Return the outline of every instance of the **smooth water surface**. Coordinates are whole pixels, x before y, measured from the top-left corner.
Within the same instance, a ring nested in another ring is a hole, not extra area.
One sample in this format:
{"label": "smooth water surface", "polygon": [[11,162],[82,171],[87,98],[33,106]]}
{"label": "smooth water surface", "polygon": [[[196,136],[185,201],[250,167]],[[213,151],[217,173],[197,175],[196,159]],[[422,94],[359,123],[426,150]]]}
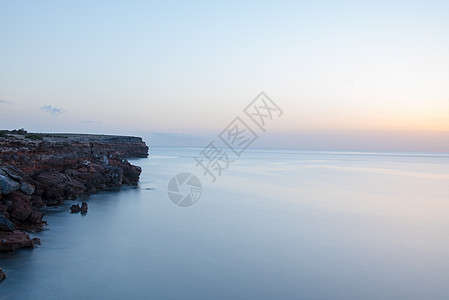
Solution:
{"label": "smooth water surface", "polygon": [[[69,213],[70,201],[46,212],[47,230],[33,234],[42,239],[42,245],[33,250],[23,250],[13,255],[1,254],[0,265],[8,274],[7,280],[0,284],[0,299],[328,299],[449,299],[449,156],[445,154],[413,153],[359,153],[280,150],[248,150],[238,159],[214,183],[196,167],[193,158],[201,149],[185,148],[152,148],[151,158],[131,161],[144,169],[139,186],[103,192],[81,199],[89,203],[89,211],[85,216]],[[182,172],[193,172],[203,183],[202,197],[195,206],[185,208],[176,207],[167,197],[167,185],[172,176]]]}

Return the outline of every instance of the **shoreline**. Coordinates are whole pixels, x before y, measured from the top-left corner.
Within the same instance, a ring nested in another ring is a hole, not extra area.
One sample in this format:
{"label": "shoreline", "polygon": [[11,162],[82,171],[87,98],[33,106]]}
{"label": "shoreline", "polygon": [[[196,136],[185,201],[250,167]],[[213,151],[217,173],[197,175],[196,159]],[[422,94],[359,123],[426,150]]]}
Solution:
{"label": "shoreline", "polygon": [[[143,158],[148,157],[148,147],[140,137],[73,134],[8,134],[0,138],[0,252],[10,252],[22,248],[32,248],[41,241],[30,237],[26,231],[43,229],[46,222],[42,220],[44,215],[42,209],[61,203],[67,200],[74,200],[82,196],[88,196],[99,191],[125,186],[134,186],[138,183],[142,169],[128,162],[127,158]],[[0,277],[4,279],[6,275]]]}

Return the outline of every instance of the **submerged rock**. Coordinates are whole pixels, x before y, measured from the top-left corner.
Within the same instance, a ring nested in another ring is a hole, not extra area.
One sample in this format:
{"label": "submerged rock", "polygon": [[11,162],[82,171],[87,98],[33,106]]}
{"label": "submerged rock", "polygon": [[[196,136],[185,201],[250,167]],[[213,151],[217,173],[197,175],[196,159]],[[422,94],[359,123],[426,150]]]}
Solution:
{"label": "submerged rock", "polygon": [[6,279],[7,276],[5,272],[0,268],[0,282]]}

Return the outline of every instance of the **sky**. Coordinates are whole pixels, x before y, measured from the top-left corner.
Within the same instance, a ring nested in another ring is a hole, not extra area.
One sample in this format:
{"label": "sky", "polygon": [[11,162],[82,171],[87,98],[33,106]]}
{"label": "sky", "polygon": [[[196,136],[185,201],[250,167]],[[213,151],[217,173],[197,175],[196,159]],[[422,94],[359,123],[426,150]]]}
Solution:
{"label": "sky", "polygon": [[178,145],[201,146],[217,136],[263,90],[283,111],[282,117],[274,119],[254,146],[265,147],[342,150],[428,151],[449,152],[449,3],[445,1],[127,1],[0,1],[0,129],[23,128],[35,132],[72,132],[137,135],[142,136],[152,145]]}

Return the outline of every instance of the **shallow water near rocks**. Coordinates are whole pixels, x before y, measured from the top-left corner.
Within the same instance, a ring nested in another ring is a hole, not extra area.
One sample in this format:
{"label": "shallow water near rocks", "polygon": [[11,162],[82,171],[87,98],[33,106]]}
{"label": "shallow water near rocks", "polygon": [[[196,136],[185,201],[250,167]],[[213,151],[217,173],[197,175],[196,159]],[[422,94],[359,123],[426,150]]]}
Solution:
{"label": "shallow water near rocks", "polygon": [[[43,241],[39,248],[0,255],[0,267],[7,272],[8,278],[0,284],[0,299],[203,299],[449,299],[449,156],[445,154],[415,153],[371,153],[249,149],[226,170],[214,183],[196,167],[193,159],[202,149],[153,147],[151,158],[131,161],[144,169],[139,186],[106,191],[46,210],[47,230],[32,234]],[[167,197],[167,186],[173,175],[190,171],[202,181],[202,196],[194,206],[183,208],[175,206]],[[69,206],[85,200],[89,206],[88,214],[70,214]]]}

